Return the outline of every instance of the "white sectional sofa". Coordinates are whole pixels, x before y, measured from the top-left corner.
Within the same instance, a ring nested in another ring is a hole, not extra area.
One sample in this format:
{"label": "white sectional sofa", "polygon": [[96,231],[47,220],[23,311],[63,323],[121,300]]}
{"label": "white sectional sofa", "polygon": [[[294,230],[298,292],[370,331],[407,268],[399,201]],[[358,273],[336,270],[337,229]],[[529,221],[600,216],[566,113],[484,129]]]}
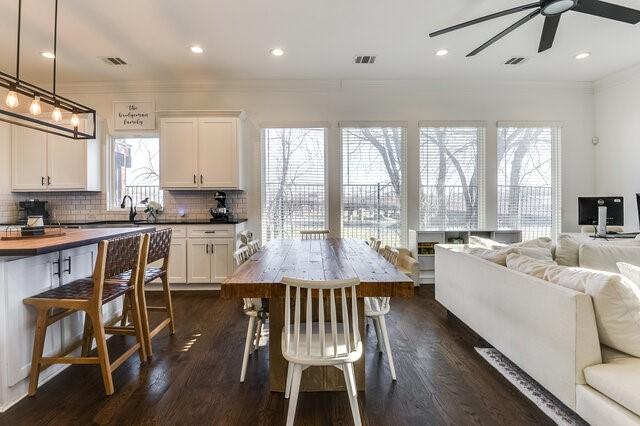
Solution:
{"label": "white sectional sofa", "polygon": [[463,252],[456,246],[438,245],[436,249],[436,300],[589,423],[593,425],[640,425],[640,359],[611,350],[601,350],[591,296],[510,269]]}

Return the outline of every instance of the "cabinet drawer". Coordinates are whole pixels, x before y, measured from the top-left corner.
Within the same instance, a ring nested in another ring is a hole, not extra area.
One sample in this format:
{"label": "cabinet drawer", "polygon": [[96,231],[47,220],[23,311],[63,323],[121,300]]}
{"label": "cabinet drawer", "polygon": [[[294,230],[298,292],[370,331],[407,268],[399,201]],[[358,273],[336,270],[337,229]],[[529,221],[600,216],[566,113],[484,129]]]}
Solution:
{"label": "cabinet drawer", "polygon": [[174,230],[172,232],[172,238],[186,238],[187,236],[187,226],[185,225],[158,225],[160,226],[155,226],[156,230],[170,229]]}
{"label": "cabinet drawer", "polygon": [[234,238],[235,229],[234,225],[189,225],[187,228],[188,238]]}

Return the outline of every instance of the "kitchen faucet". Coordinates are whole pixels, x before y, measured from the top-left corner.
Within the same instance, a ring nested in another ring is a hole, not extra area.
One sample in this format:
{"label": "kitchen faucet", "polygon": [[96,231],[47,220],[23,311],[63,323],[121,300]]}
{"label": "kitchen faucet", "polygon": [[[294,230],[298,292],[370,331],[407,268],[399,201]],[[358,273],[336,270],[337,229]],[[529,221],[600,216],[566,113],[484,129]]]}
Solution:
{"label": "kitchen faucet", "polygon": [[125,195],[122,200],[120,207],[123,209],[126,207],[126,199],[128,198],[130,202],[131,205],[129,213],[129,221],[132,222],[134,221],[137,214],[136,208],[131,197],[129,195]]}

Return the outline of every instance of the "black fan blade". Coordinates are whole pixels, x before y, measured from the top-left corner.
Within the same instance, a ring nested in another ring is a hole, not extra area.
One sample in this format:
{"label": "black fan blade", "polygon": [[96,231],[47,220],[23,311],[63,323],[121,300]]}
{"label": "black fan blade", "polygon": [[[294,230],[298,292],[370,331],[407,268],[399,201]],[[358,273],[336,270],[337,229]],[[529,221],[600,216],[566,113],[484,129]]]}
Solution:
{"label": "black fan blade", "polygon": [[609,3],[597,0],[579,0],[578,4],[571,10],[583,13],[597,16],[631,24],[637,24],[640,20],[640,11],[622,6]]}
{"label": "black fan blade", "polygon": [[473,51],[466,56],[469,57],[474,56],[489,46],[502,38],[506,35],[518,28],[540,14],[542,10],[538,9],[518,21],[507,28]]}
{"label": "black fan blade", "polygon": [[557,15],[553,16],[546,16],[538,51],[539,53],[550,49],[553,45],[554,40],[560,20],[561,15]]}
{"label": "black fan blade", "polygon": [[534,8],[540,7],[540,2],[539,2],[529,4],[506,10],[489,15],[450,27],[434,32],[429,34],[430,37],[434,37],[453,31],[476,24],[497,18],[511,14]]}

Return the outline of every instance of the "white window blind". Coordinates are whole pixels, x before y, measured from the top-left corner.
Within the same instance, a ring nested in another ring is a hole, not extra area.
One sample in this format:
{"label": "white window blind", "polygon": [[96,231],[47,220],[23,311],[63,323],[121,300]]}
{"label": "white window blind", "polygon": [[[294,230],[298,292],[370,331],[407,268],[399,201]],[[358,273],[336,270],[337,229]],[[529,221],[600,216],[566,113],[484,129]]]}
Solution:
{"label": "white window blind", "polygon": [[406,199],[405,178],[406,126],[383,126],[341,126],[342,152],[342,236],[365,239],[373,236],[382,240],[385,244],[398,245],[405,241],[406,229]]}
{"label": "white window blind", "polygon": [[470,229],[481,229],[484,225],[484,152],[486,125],[482,123],[438,123],[420,122],[420,203],[419,208],[421,229],[427,230]]}
{"label": "white window blind", "polygon": [[560,231],[561,223],[560,153],[561,127],[557,124],[531,123],[498,123],[497,160],[498,200],[497,223],[499,229],[519,229],[523,231],[523,239],[529,239],[547,235],[555,239]]}
{"label": "white window blind", "polygon": [[299,236],[299,231],[305,229],[327,229],[325,183],[326,179],[325,166],[325,128],[268,128],[263,130],[263,178],[262,237],[265,242],[275,238],[291,238]]}

